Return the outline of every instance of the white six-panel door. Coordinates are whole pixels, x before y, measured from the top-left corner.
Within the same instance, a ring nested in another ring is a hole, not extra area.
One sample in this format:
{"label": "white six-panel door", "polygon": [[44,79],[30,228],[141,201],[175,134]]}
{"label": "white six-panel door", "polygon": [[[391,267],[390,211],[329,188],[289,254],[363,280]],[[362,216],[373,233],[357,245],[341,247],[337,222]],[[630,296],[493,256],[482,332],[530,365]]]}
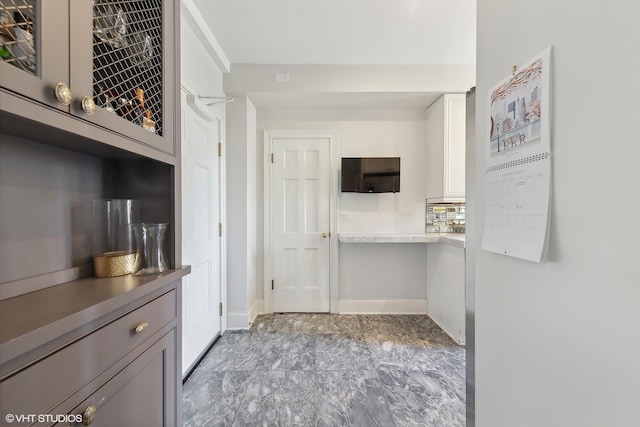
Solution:
{"label": "white six-panel door", "polygon": [[274,138],[272,142],[273,159],[271,181],[272,210],[271,214],[272,246],[271,258],[273,275],[272,312],[328,312],[330,307],[329,267],[330,253],[330,138],[318,138],[280,139]]}
{"label": "white six-panel door", "polygon": [[184,376],[221,331],[221,318],[219,314],[219,306],[221,299],[221,238],[219,234],[220,212],[220,158],[218,154],[218,145],[221,133],[221,118],[206,120],[199,116],[186,101],[186,94],[182,92],[182,130],[183,134],[182,149],[183,199],[183,263],[191,266],[192,272],[183,279],[182,298],[183,311],[182,344],[182,370]]}

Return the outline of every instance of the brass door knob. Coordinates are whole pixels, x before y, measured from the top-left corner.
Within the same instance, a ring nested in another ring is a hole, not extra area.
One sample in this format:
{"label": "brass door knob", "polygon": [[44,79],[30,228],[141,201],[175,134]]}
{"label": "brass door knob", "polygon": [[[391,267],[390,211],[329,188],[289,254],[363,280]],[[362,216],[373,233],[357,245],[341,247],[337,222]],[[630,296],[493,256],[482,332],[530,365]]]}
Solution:
{"label": "brass door knob", "polygon": [[322,233],[322,238],[327,238],[328,237],[328,233]]}
{"label": "brass door knob", "polygon": [[149,324],[148,322],[144,322],[139,324],[138,324],[134,330],[135,334],[139,334],[143,332],[148,328]]}
{"label": "brass door knob", "polygon": [[58,83],[55,88],[55,95],[59,103],[60,103],[66,106],[70,105],[72,101],[72,94],[68,86],[63,83]]}
{"label": "brass door knob", "polygon": [[91,424],[94,421],[97,410],[96,406],[92,405],[89,405],[82,414],[82,421],[83,425],[87,426]]}
{"label": "brass door knob", "polygon": [[81,102],[84,112],[88,115],[93,115],[95,112],[96,106],[94,101],[92,97],[86,96],[84,97],[83,97]]}

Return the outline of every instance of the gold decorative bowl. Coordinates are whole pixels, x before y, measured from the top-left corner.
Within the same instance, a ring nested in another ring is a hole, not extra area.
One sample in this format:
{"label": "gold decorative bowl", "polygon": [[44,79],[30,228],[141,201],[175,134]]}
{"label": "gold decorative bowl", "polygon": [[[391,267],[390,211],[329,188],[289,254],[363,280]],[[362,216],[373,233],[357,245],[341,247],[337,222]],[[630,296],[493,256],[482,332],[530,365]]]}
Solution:
{"label": "gold decorative bowl", "polygon": [[93,257],[94,263],[94,275],[97,277],[112,277],[135,273],[137,255],[135,251],[115,251],[113,252],[107,252]]}

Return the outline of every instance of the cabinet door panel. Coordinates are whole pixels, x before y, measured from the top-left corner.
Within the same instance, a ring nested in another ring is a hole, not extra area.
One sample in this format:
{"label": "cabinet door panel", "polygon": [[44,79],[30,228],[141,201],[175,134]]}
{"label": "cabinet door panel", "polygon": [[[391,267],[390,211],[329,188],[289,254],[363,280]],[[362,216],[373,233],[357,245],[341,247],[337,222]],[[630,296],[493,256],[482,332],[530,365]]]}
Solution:
{"label": "cabinet door panel", "polygon": [[58,82],[69,85],[69,35],[68,31],[69,21],[69,0],[0,0],[0,45],[4,46],[4,59],[0,57],[0,86],[47,105],[66,111],[70,108],[58,102],[54,94],[54,89]]}
{"label": "cabinet door panel", "polygon": [[465,197],[465,152],[466,130],[465,124],[466,116],[466,99],[465,95],[457,95],[449,97],[447,104],[446,116],[447,138],[445,141],[444,164],[444,197]]}
{"label": "cabinet door panel", "polygon": [[73,410],[72,414],[83,414],[92,405],[95,409],[95,417],[91,425],[96,427],[131,426],[151,426],[158,427],[175,425],[175,391],[176,386],[175,345],[175,328],[142,354],[118,374],[110,380]]}
{"label": "cabinet door panel", "polygon": [[[164,35],[174,33],[173,2],[156,0],[144,1],[97,1],[71,0],[71,69],[70,82],[77,95],[70,112],[83,119],[114,131],[120,134],[168,153],[174,154],[173,133],[173,90],[175,85],[172,79],[173,55],[172,40],[166,41]],[[96,106],[95,113],[91,115],[84,112],[82,100],[85,96],[91,98]]]}

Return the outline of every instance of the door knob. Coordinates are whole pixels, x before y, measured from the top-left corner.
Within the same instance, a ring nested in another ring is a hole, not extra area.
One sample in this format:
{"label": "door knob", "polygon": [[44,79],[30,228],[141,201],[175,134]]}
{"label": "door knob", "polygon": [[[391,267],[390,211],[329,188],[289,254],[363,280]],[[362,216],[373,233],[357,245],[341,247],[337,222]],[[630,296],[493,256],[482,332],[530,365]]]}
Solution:
{"label": "door knob", "polygon": [[322,238],[327,238],[328,237],[328,233],[322,233]]}

